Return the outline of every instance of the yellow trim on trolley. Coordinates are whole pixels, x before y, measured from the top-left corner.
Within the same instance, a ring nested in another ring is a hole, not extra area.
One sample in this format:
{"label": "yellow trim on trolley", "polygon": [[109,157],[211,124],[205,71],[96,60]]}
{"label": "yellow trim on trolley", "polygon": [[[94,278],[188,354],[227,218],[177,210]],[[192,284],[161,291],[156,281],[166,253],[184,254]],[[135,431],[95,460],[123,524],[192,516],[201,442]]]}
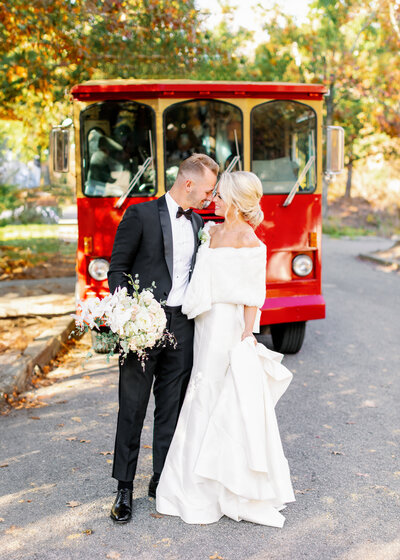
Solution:
{"label": "yellow trim on trolley", "polygon": [[[150,107],[155,111],[156,129],[156,151],[157,173],[157,197],[165,194],[164,153],[164,139],[163,120],[165,110],[172,105],[182,102],[202,100],[198,98],[164,98],[145,99],[129,97],[129,101],[133,101]],[[227,98],[208,98],[227,103],[240,109],[243,116],[243,152],[244,170],[251,171],[251,126],[250,117],[252,109],[257,106],[277,100],[273,98],[241,98],[237,99]],[[322,179],[323,175],[322,164],[323,110],[323,100],[310,100],[291,98],[290,100],[310,107],[315,111],[317,119],[317,137],[316,141],[317,165],[317,184],[316,189],[312,194],[322,194]],[[76,166],[76,184],[77,198],[84,197],[82,187],[81,151],[80,116],[81,112],[91,105],[106,102],[104,101],[83,102],[74,99],[75,158]]]}

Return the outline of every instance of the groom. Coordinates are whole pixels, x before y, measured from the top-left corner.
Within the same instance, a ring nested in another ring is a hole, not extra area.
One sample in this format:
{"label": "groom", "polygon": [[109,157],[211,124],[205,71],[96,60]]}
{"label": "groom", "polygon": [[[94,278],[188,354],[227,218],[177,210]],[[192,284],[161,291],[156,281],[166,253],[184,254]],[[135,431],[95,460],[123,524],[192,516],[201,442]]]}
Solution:
{"label": "groom", "polygon": [[116,233],[108,276],[109,289],[112,294],[118,286],[130,288],[126,274],[138,275],[141,289],[148,288],[155,282],[154,296],[159,301],[166,301],[167,329],[175,335],[177,347],[168,346],[149,350],[144,372],[136,354],[131,352],[120,366],[119,395],[119,407],[112,477],[118,480],[118,493],[111,510],[111,518],[120,524],[129,521],[132,514],[132,492],[139,450],[141,433],[153,381],[155,402],[153,442],[153,474],[149,486],[149,496],[155,497],[156,489],[182,405],[192,366],[194,323],[181,313],[182,300],[194,265],[198,243],[198,232],[203,224],[203,219],[190,208],[203,208],[205,202],[211,200],[219,168],[217,163],[205,154],[194,154],[181,163],[175,183],[167,194],[153,201],[130,206],[126,211]]}

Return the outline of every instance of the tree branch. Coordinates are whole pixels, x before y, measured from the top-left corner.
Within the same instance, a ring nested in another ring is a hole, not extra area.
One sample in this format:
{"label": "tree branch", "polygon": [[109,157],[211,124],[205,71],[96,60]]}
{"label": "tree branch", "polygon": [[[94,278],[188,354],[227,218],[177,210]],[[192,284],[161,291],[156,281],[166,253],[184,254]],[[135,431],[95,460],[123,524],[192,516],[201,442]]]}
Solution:
{"label": "tree branch", "polygon": [[394,5],[395,4],[389,1],[389,10],[390,20],[393,28],[398,38],[399,40],[400,38],[400,28],[396,18]]}
{"label": "tree branch", "polygon": [[350,50],[350,54],[354,54],[353,53],[357,45],[359,39],[364,30],[367,29],[373,20],[377,16],[377,12],[372,12],[372,13],[363,26],[357,35],[357,36]]}

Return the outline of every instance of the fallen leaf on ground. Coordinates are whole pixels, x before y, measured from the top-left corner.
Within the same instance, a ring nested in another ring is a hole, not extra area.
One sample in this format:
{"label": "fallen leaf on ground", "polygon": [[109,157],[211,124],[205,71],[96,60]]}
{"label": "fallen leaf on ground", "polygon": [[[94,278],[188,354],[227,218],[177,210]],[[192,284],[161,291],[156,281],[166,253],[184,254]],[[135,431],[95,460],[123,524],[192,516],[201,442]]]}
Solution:
{"label": "fallen leaf on ground", "polygon": [[216,553],[208,558],[211,560],[224,560],[223,557],[220,556]]}
{"label": "fallen leaf on ground", "polygon": [[295,490],[295,493],[298,494],[305,494],[307,492],[313,490],[310,488],[302,490]]}
{"label": "fallen leaf on ground", "polygon": [[363,400],[362,406],[365,407],[377,407],[377,406],[374,401],[370,400],[365,400],[364,402]]}
{"label": "fallen leaf on ground", "polygon": [[113,452],[111,451],[101,451],[100,454],[104,456],[109,455],[113,455]]}
{"label": "fallen leaf on ground", "polygon": [[151,449],[152,447],[153,446],[147,445],[143,445],[143,448]]}
{"label": "fallen leaf on ground", "polygon": [[81,439],[80,442],[81,443],[89,443],[92,441],[90,440]]}
{"label": "fallen leaf on ground", "polygon": [[107,463],[111,464],[112,463],[114,462],[110,459],[107,459]]}
{"label": "fallen leaf on ground", "polygon": [[163,515],[156,513],[156,514],[154,513],[149,514],[154,518],[163,518]]}
{"label": "fallen leaf on ground", "polygon": [[83,377],[82,375],[82,379],[90,380],[92,378],[88,375],[84,375]]}
{"label": "fallen leaf on ground", "polygon": [[345,454],[339,451],[331,451],[331,454],[336,455],[343,455]]}
{"label": "fallen leaf on ground", "polygon": [[80,422],[79,423],[82,421],[80,417],[71,417],[71,421],[72,420],[76,422]]}
{"label": "fallen leaf on ground", "polygon": [[106,558],[113,560],[118,560],[121,556],[122,555],[118,552],[115,551],[111,551],[107,554]]}
{"label": "fallen leaf on ground", "polygon": [[19,528],[21,527],[14,525],[12,525],[4,532],[8,533],[13,532],[15,530],[21,529]]}
{"label": "fallen leaf on ground", "polygon": [[80,533],[73,533],[75,534],[68,535],[67,538],[68,539],[70,540],[80,538],[82,537],[82,534]]}
{"label": "fallen leaf on ground", "polygon": [[75,437],[69,437],[65,439],[68,441],[75,441],[78,439]]}
{"label": "fallen leaf on ground", "polygon": [[3,522],[4,522],[4,518],[0,518],[0,523]]}
{"label": "fallen leaf on ground", "polygon": [[64,423],[59,423],[61,424],[57,424],[57,427],[64,427]]}
{"label": "fallen leaf on ground", "polygon": [[366,473],[356,473],[357,476],[364,477],[369,477],[370,475]]}
{"label": "fallen leaf on ground", "polygon": [[30,416],[29,419],[38,420],[40,420],[40,417],[36,416]]}
{"label": "fallen leaf on ground", "polygon": [[93,534],[93,530],[91,529],[85,529],[87,530],[83,530],[82,533],[86,535],[88,535]]}
{"label": "fallen leaf on ground", "polygon": [[76,501],[69,501],[71,502],[66,502],[66,505],[71,508],[73,508],[81,505],[81,503]]}

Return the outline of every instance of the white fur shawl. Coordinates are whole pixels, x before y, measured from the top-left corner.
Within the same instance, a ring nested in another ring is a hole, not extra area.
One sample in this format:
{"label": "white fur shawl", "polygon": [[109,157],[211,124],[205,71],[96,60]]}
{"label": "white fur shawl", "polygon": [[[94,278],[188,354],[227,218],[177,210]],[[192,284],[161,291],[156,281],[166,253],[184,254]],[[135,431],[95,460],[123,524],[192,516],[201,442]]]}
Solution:
{"label": "white fur shawl", "polygon": [[241,305],[260,307],[264,304],[266,291],[266,246],[260,242],[260,246],[252,248],[235,248],[229,247],[209,248],[209,237],[199,249],[195,267],[191,280],[186,292],[182,308],[182,312],[192,319],[210,309],[213,303],[229,303]]}

